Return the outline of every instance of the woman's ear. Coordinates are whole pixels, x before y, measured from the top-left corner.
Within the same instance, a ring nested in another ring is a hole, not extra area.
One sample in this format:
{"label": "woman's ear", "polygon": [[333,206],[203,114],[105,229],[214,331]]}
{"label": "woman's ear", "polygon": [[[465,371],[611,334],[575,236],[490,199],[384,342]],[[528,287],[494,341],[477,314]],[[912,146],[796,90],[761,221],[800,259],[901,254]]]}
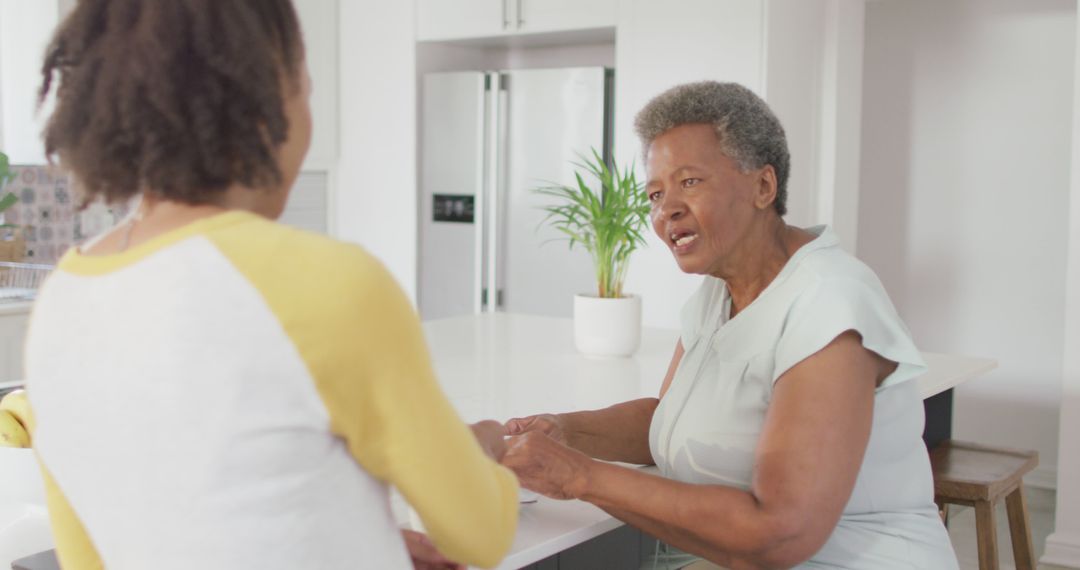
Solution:
{"label": "woman's ear", "polygon": [[757,185],[755,191],[754,203],[757,208],[762,209],[771,208],[777,196],[777,181],[775,169],[772,165],[767,164],[758,171]]}

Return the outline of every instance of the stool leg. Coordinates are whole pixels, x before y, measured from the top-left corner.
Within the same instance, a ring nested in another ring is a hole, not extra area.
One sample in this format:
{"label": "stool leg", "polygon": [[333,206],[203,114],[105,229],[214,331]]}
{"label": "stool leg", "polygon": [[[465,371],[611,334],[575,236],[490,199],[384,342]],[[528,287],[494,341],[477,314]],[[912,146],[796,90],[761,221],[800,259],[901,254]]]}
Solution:
{"label": "stool leg", "polygon": [[1006,502],[1014,559],[1017,570],[1035,570],[1035,560],[1030,527],[1030,519],[1022,484],[1006,497]]}
{"label": "stool leg", "polygon": [[949,516],[949,505],[943,501],[939,500],[935,500],[938,507],[940,517],[946,529],[948,528]]}
{"label": "stool leg", "polygon": [[977,501],[975,505],[976,517],[976,529],[978,546],[979,570],[999,570],[996,531],[995,511],[991,502],[987,501]]}

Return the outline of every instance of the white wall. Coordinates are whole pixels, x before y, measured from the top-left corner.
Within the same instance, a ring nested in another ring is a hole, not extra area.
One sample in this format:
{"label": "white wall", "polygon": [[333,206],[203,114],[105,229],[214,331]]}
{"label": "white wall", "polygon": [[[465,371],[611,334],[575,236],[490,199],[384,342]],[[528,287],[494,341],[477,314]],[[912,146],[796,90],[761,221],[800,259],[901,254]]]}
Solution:
{"label": "white wall", "polygon": [[[616,52],[616,158],[623,163],[636,159],[640,165],[640,146],[633,132],[633,116],[654,96],[676,84],[702,80],[735,81],[763,96],[784,125],[792,158],[787,221],[799,226],[832,223],[849,250],[856,241],[858,164],[864,6],[862,0],[681,0],[662,3],[648,0],[623,0],[620,5]],[[643,295],[643,320],[649,326],[677,327],[680,308],[701,278],[681,274],[666,246],[650,233],[648,248],[633,256],[625,289]]]}
{"label": "white wall", "polygon": [[1069,201],[1069,234],[1067,248],[1067,270],[1061,407],[1059,435],[1058,483],[1056,502],[1056,521],[1054,533],[1047,539],[1045,553],[1039,562],[1080,568],[1080,445],[1076,442],[1080,434],[1080,349],[1080,284],[1080,36],[1076,40],[1073,87],[1070,196]]}
{"label": "white wall", "polygon": [[847,251],[854,251],[856,243],[862,77],[863,30],[865,3],[861,0],[769,0],[766,5],[764,81],[763,96],[783,124],[791,153],[787,223],[802,227],[829,223]]}
{"label": "white wall", "polygon": [[[644,180],[640,145],[633,130],[634,116],[652,97],[677,84],[708,79],[739,82],[760,93],[763,81],[762,45],[764,41],[762,25],[758,25],[764,15],[764,2],[739,0],[682,0],[667,2],[644,0],[621,0],[616,51],[615,159],[622,165],[636,161],[638,175]],[[643,321],[648,326],[677,328],[681,306],[700,283],[700,277],[682,274],[668,249],[649,228],[647,248],[634,253],[629,268],[625,290],[643,296]],[[731,49],[741,45],[745,49]]]}
{"label": "white wall", "polygon": [[819,151],[817,179],[816,211],[819,221],[831,224],[846,250],[856,252],[861,150],[861,137],[865,11],[866,3],[847,0],[831,0],[825,10],[821,76],[822,80],[818,135],[816,141]]}
{"label": "white wall", "polygon": [[40,71],[45,50],[58,20],[59,6],[57,1],[0,0],[0,149],[8,154],[13,164],[45,164],[44,151],[40,136],[50,111],[48,105],[37,114],[37,94],[41,81]]}
{"label": "white wall", "polygon": [[415,11],[413,2],[378,2],[374,0],[341,1],[339,10],[340,62],[339,170],[336,183],[335,234],[341,239],[361,244],[382,261],[414,302],[416,297],[417,207],[416,180],[416,102]]}
{"label": "white wall", "polygon": [[1028,482],[1052,486],[1057,462],[1058,404],[1061,391],[1070,129],[1074,48],[1075,6],[1072,0],[912,0],[870,3],[867,7],[863,110],[863,135],[858,254],[878,272],[922,349],[991,357],[999,361],[999,369],[957,388],[953,437],[996,445],[1038,449],[1041,463]]}
{"label": "white wall", "polygon": [[819,154],[822,149],[816,144],[819,128],[817,110],[821,103],[820,81],[823,55],[824,29],[820,22],[822,0],[796,0],[767,3],[766,60],[763,64],[764,84],[759,92],[767,101],[782,123],[791,153],[787,222],[800,227],[815,225],[817,217],[814,206]]}
{"label": "white wall", "polygon": [[0,0],[0,151],[4,150],[5,146],[4,141],[6,131],[4,123],[4,94],[5,90],[4,86],[5,82],[4,79],[5,75],[4,70],[4,55],[6,51],[3,33],[4,21],[7,0]]}
{"label": "white wall", "polygon": [[312,85],[310,104],[312,109],[313,133],[312,143],[303,165],[303,170],[332,172],[337,164],[338,140],[338,94],[339,44],[338,40],[339,0],[293,0],[304,36],[307,63]]}

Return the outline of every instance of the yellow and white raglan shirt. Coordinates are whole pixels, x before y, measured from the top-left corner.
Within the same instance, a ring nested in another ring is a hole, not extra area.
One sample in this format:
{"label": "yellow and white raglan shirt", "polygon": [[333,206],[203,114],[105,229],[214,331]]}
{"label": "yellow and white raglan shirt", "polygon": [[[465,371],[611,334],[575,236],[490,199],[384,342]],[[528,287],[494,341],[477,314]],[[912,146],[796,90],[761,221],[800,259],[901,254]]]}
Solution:
{"label": "yellow and white raglan shirt", "polygon": [[509,549],[517,523],[517,483],[512,473],[488,459],[436,385],[418,318],[388,272],[363,249],[280,225],[246,212],[233,211],[206,218],[116,255],[86,256],[69,251],[40,292],[31,321],[26,350],[27,392],[37,423],[32,439],[46,475],[49,510],[64,570],[355,569],[412,568],[389,506],[388,485],[396,486],[419,514],[435,545],[450,559],[485,567],[494,566]]}

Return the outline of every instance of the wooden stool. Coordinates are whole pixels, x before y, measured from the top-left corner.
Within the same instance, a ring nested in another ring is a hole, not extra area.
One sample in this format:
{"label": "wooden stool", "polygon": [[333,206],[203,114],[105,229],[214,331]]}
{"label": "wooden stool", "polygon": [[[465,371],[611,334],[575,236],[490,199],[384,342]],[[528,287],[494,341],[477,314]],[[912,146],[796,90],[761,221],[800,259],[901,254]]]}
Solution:
{"label": "wooden stool", "polygon": [[994,505],[1004,496],[1006,502],[1016,570],[1035,570],[1035,562],[1028,511],[1021,478],[1038,464],[1038,452],[988,447],[969,443],[947,440],[930,451],[935,488],[935,501],[943,512],[948,503],[975,507],[979,562],[979,570],[995,570],[999,569]]}

